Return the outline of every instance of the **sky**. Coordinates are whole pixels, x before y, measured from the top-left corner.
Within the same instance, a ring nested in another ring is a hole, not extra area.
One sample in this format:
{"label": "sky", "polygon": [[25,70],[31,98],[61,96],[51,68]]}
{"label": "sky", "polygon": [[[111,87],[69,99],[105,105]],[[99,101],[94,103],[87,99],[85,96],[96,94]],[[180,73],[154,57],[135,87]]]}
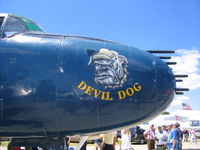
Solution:
{"label": "sky", "polygon": [[195,110],[200,110],[200,0],[127,0],[58,0],[54,1],[46,0],[34,0],[30,1],[24,0],[0,0],[0,12],[5,13],[10,13],[29,18],[41,26],[47,33],[54,33],[85,36],[99,38],[118,42],[122,43],[145,50],[149,49],[158,50],[175,50],[176,52],[171,61],[176,61],[177,65],[172,67],[175,74],[187,74],[190,76],[184,79],[184,83],[177,83],[178,87],[190,88],[190,91],[181,96],[176,96],[168,111],[173,111],[177,109],[181,109],[181,103],[183,102],[188,104]]}

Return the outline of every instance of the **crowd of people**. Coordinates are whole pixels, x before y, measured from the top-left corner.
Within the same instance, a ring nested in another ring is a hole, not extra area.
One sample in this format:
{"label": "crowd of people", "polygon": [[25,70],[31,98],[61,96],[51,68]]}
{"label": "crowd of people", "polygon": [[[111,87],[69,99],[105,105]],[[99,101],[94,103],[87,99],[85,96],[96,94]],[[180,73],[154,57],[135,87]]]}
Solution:
{"label": "crowd of people", "polygon": [[[196,142],[196,137],[195,132],[193,129],[189,131],[185,130],[181,131],[179,123],[173,123],[175,124],[164,125],[155,127],[154,124],[150,124],[150,127],[143,133],[145,138],[147,142],[147,149],[150,150],[182,150],[182,141],[189,141],[189,136],[191,144]],[[114,135],[113,131],[112,136],[108,136],[110,133],[103,135],[106,136],[102,138],[102,143],[98,143],[98,147],[96,144],[96,150],[114,150],[116,141],[117,140]],[[121,131],[121,135],[120,150],[133,150],[134,148],[131,144],[131,133],[130,129],[125,129]],[[109,143],[108,139],[110,139]]]}
{"label": "crowd of people", "polygon": [[182,150],[182,141],[188,141],[189,134],[191,139],[190,141],[194,143],[196,142],[196,137],[195,132],[193,129],[189,132],[190,131],[186,130],[181,131],[179,123],[174,123],[174,124],[159,126],[157,126],[157,130],[155,127],[154,129],[154,124],[151,124],[149,129],[144,132],[144,135],[147,140],[147,144],[148,150],[154,150],[152,149],[163,150]]}
{"label": "crowd of people", "polygon": [[148,142],[147,143],[148,150],[150,150],[155,149],[155,145],[157,150],[167,150],[165,149],[174,150],[181,150],[182,148],[182,133],[179,127],[181,126],[177,123],[173,124],[165,126],[158,126],[156,131],[153,124],[149,126],[151,127],[143,133]]}

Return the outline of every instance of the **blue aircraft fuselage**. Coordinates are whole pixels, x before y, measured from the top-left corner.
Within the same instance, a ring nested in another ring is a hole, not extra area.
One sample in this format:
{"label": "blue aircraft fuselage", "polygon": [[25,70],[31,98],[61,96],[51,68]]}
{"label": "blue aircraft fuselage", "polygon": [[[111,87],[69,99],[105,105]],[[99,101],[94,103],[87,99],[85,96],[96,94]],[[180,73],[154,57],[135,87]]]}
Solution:
{"label": "blue aircraft fuselage", "polygon": [[172,101],[174,96],[175,82],[174,76],[170,68],[161,60],[157,57],[145,51],[125,45],[109,41],[75,36],[60,35],[48,34],[36,32],[28,32],[11,36],[0,40],[0,124],[0,137],[40,136],[57,137],[63,137],[67,135],[71,135],[98,132],[137,124],[147,120],[162,112]]}

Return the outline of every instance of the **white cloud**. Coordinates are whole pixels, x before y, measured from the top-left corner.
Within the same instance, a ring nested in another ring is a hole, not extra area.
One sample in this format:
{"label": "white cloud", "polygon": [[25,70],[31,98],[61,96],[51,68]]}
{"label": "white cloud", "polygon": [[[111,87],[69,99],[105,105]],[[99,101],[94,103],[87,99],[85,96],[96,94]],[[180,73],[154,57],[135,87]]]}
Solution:
{"label": "white cloud", "polygon": [[[177,65],[171,66],[169,67],[172,67],[174,74],[187,74],[188,76],[188,78],[179,78],[184,80],[182,81],[184,82],[177,82],[177,87],[184,88],[189,88],[190,90],[194,90],[200,88],[200,66],[199,68],[200,62],[199,63],[200,57],[200,52],[197,50],[193,49],[191,50],[181,49],[175,51],[176,56],[172,57],[172,59],[171,61],[177,62]],[[171,107],[174,107],[181,106],[182,103],[189,103],[186,101],[190,101],[191,99],[190,97],[183,95],[179,96],[178,94],[173,101],[171,105]]]}
{"label": "white cloud", "polygon": [[189,88],[190,90],[194,90],[200,88],[200,75],[196,73],[188,73],[188,78],[183,79],[183,82],[177,83],[177,87]]}
{"label": "white cloud", "polygon": [[172,57],[172,61],[178,62],[177,63],[177,65],[172,66],[173,72],[176,74],[187,74],[188,76],[188,78],[183,78],[184,82],[179,82],[177,83],[177,87],[179,87],[188,88],[192,90],[192,89],[196,89],[200,88],[200,76],[199,72],[200,72],[199,66],[200,52],[197,50],[192,50],[180,49],[182,50],[177,50],[175,51],[177,55],[178,56]]}
{"label": "white cloud", "polygon": [[171,105],[172,106],[179,106],[183,103],[188,100],[190,100],[190,97],[189,97],[182,95],[180,96],[176,96]]}

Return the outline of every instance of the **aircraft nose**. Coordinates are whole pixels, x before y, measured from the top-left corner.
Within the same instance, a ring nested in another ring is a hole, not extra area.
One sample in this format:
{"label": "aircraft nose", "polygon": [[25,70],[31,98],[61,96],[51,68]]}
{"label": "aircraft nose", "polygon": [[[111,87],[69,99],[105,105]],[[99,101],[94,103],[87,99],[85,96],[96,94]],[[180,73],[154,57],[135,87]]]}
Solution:
{"label": "aircraft nose", "polygon": [[[99,101],[98,109],[99,113],[99,121],[102,126],[106,124],[108,129],[108,125],[111,124],[116,125],[109,128],[131,125],[132,127],[135,123],[147,121],[164,111],[169,105],[172,101],[174,97],[174,91],[176,87],[174,75],[171,68],[163,61],[156,56],[147,54],[147,56],[141,57],[141,62],[140,66],[138,62],[139,57],[130,56],[135,59],[131,63],[129,70],[129,77],[133,76],[135,81],[133,85],[130,85],[119,90],[117,88],[117,92],[120,96],[118,101]],[[129,79],[128,84],[131,83]],[[137,86],[141,88],[137,89]]]}
{"label": "aircraft nose", "polygon": [[[64,69],[66,73],[62,73],[61,77],[69,76],[68,80],[58,80],[57,83],[57,104],[57,110],[63,115],[57,115],[59,119],[59,116],[63,116],[63,123],[59,123],[59,127],[71,132],[70,134],[81,132],[91,132],[104,131],[112,129],[123,128],[127,126],[133,126],[144,122],[160,114],[172,101],[174,96],[175,84],[174,76],[171,69],[166,64],[166,63],[157,57],[145,51],[140,50],[136,48],[118,44],[107,43],[106,47],[105,54],[98,58],[103,62],[104,55],[116,54],[117,60],[121,60],[121,68],[124,75],[123,81],[120,81],[120,85],[116,84],[113,75],[109,74],[115,69],[111,68],[108,73],[107,70],[97,70],[103,68],[93,63],[89,66],[86,65],[90,58],[85,53],[85,51],[79,50],[76,46],[74,51],[72,47],[63,49],[63,58],[65,58]],[[85,49],[96,49],[97,53],[101,49],[102,45],[98,45],[89,47],[86,45]],[[118,70],[115,70],[115,74],[118,75]],[[72,59],[70,58],[82,58],[80,59]],[[78,53],[74,53],[78,49]],[[65,86],[67,85],[73,85],[71,86]],[[64,97],[59,97],[61,95]]]}
{"label": "aircraft nose", "polygon": [[158,107],[166,107],[166,105],[168,105],[172,102],[174,95],[174,91],[176,87],[176,83],[174,74],[173,73],[171,68],[167,66],[165,62],[159,59],[156,59],[155,63],[156,77],[156,93],[158,100],[159,98],[158,104],[157,102]]}

